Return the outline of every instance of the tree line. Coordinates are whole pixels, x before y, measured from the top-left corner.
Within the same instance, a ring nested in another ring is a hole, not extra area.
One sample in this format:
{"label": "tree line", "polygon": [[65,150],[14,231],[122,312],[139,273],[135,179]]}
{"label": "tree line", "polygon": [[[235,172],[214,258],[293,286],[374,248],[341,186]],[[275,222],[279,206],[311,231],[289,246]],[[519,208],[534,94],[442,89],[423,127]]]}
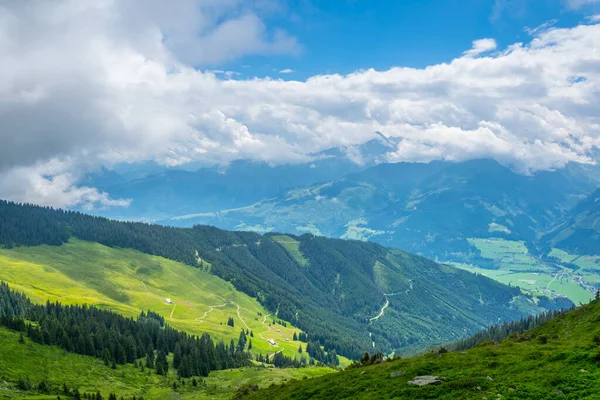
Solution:
{"label": "tree line", "polygon": [[550,310],[536,315],[532,315],[510,322],[504,322],[501,324],[496,324],[492,325],[486,329],[482,330],[467,338],[452,342],[442,348],[449,351],[461,351],[470,349],[486,342],[492,342],[497,343],[511,336],[511,335],[525,332],[534,328],[573,309]]}
{"label": "tree line", "polygon": [[137,319],[127,318],[112,312],[85,305],[66,305],[56,302],[48,302],[44,305],[33,304],[26,296],[13,290],[5,283],[0,283],[0,325],[22,332],[37,343],[58,346],[67,351],[100,358],[108,365],[113,366],[129,363],[134,363],[146,368],[155,369],[158,374],[166,375],[169,368],[167,357],[170,353],[174,354],[173,367],[177,369],[180,377],[207,376],[210,371],[234,368],[250,365],[251,354],[245,351],[245,341],[236,346],[233,342],[228,346],[222,341],[215,344],[207,333],[197,336],[176,330],[165,324],[162,317],[153,312],[141,313]]}
{"label": "tree line", "polygon": [[[386,253],[383,247],[370,243],[336,241],[336,248],[328,248],[327,239],[306,235],[300,238],[303,251],[314,265],[313,274],[306,274],[306,269],[299,266],[280,245],[257,234],[248,232],[230,232],[207,226],[196,226],[192,228],[178,228],[134,222],[122,222],[80,213],[27,204],[21,204],[0,200],[0,246],[11,248],[16,246],[61,245],[73,237],[113,247],[129,248],[199,267],[198,258],[211,263],[211,272],[234,285],[236,289],[256,298],[279,319],[291,322],[324,345],[327,351],[335,349],[340,354],[350,357],[357,357],[371,345],[364,326],[351,316],[359,314],[369,314],[379,309],[381,300],[374,285],[362,276],[367,265],[372,267],[377,257]],[[321,281],[329,282],[331,265],[337,269],[350,268],[354,271],[346,277],[360,293],[342,298],[333,294],[329,289],[323,290]]]}

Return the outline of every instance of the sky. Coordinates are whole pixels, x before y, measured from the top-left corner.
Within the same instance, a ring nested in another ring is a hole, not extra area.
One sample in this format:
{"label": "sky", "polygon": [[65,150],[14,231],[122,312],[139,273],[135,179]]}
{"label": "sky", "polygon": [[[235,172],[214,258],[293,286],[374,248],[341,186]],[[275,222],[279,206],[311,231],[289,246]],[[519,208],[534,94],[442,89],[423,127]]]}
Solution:
{"label": "sky", "polygon": [[95,188],[78,184],[85,173],[122,164],[149,161],[175,168],[193,163],[206,165],[225,164],[236,159],[252,159],[276,164],[310,161],[311,154],[334,146],[356,145],[372,138],[376,131],[403,139],[381,162],[455,160],[490,157],[523,173],[559,168],[570,162],[594,163],[600,141],[600,0],[448,0],[444,1],[322,0],[89,0],[0,0],[0,198],[63,207],[127,206],[126,200],[112,199]]}

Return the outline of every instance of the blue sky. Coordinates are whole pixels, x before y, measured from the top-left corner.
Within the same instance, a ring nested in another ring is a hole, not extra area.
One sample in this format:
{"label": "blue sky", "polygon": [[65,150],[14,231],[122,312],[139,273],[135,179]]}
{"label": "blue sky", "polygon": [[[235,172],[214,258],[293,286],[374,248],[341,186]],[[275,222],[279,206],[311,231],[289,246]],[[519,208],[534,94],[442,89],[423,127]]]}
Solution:
{"label": "blue sky", "polygon": [[562,0],[293,0],[285,3],[277,10],[270,10],[265,19],[269,26],[282,28],[297,38],[302,50],[295,56],[250,56],[219,67],[240,72],[245,76],[277,76],[276,70],[293,69],[295,73],[280,76],[285,79],[303,79],[316,74],[349,73],[359,69],[374,68],[378,70],[384,70],[394,66],[406,66],[419,68],[451,60],[470,48],[473,40],[490,37],[496,40],[500,49],[515,42],[527,42],[532,38],[524,30],[528,27],[533,28],[554,19],[556,27],[569,27],[585,20],[586,16],[600,12],[599,4],[587,4],[589,0],[572,1]]}
{"label": "blue sky", "polygon": [[[381,162],[447,160],[452,162],[489,157],[524,173],[560,168],[570,162],[594,163],[600,151],[600,0],[164,0],[91,1],[71,0],[30,0],[0,2],[0,77],[0,127],[0,191],[6,199],[63,207],[86,205],[119,206],[127,203],[110,197],[97,188],[84,186],[80,181],[89,171],[151,161],[163,167],[182,168],[192,165],[224,165],[239,158],[272,164],[311,162],[311,154],[333,147],[342,147],[355,161],[354,146],[372,139],[376,131],[402,139],[381,158]],[[552,20],[553,25],[534,31],[530,30]],[[231,78],[214,70],[235,71]],[[286,68],[296,72],[280,74]]]}

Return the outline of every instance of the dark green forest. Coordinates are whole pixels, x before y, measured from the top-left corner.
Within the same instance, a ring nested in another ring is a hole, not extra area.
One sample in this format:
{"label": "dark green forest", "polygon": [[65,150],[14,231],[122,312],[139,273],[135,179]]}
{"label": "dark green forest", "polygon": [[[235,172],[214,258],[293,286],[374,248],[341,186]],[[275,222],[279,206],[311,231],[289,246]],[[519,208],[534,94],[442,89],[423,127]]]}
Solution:
{"label": "dark green forest", "polygon": [[34,341],[41,344],[58,346],[69,352],[101,358],[105,364],[114,367],[128,363],[139,364],[140,368],[154,369],[158,375],[166,375],[170,366],[166,357],[172,352],[173,358],[172,368],[176,368],[180,377],[207,376],[211,370],[219,370],[250,365],[251,354],[246,351],[245,337],[235,345],[233,341],[228,345],[221,341],[215,344],[207,333],[199,337],[176,330],[165,324],[162,317],[150,311],[141,314],[137,319],[127,318],[115,313],[84,305],[74,305],[70,306],[48,302],[44,305],[33,304],[25,295],[11,290],[7,284],[0,282],[0,325],[24,333]]}
{"label": "dark green forest", "polygon": [[[230,232],[207,226],[196,226],[192,228],[177,228],[133,222],[123,222],[45,207],[0,201],[0,247],[48,245],[59,246],[73,237],[113,247],[128,248],[182,262],[194,267],[201,267],[200,260],[210,263],[212,273],[230,282],[239,290],[257,299],[280,319],[291,322],[307,333],[310,341],[322,345],[327,353],[334,350],[339,354],[356,359],[366,351],[373,350],[372,341],[376,342],[376,351],[388,352],[402,348],[421,349],[459,339],[466,334],[472,334],[498,320],[519,319],[527,314],[511,306],[511,300],[521,292],[518,288],[505,286],[485,277],[443,266],[426,259],[373,243],[322,238],[311,235],[291,236],[299,242],[299,249],[309,264],[302,266],[273,238],[274,234],[263,235],[247,232]],[[386,311],[390,317],[374,323],[370,321],[387,301],[391,304]]]}

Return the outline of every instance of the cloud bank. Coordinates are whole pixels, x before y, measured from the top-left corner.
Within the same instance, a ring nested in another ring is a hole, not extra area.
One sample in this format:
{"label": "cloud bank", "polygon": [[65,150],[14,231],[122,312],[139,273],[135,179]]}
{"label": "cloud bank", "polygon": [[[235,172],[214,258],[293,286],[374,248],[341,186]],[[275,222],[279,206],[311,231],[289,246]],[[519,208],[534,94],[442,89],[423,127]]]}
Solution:
{"label": "cloud bank", "polygon": [[243,2],[239,0],[181,0],[165,8],[160,1],[115,1],[42,0],[0,3],[0,176],[0,198],[60,206],[123,206],[128,202],[111,199],[94,188],[76,187],[83,173],[100,167],[151,159],[172,167],[190,162],[225,163],[240,157],[276,163],[308,161],[308,154],[334,146],[356,144],[372,138],[375,130],[404,139],[385,158],[389,161],[463,160],[489,156],[524,172],[558,168],[569,162],[593,162],[591,155],[600,147],[600,26],[593,21],[570,28],[533,30],[531,41],[499,49],[493,39],[475,40],[472,47],[452,61],[420,69],[398,67],[385,71],[365,70],[346,75],[318,75],[301,82],[272,79],[232,79],[212,69],[216,64],[252,54],[298,54],[301,49],[295,38],[280,29],[268,27],[260,17],[269,1]]}

